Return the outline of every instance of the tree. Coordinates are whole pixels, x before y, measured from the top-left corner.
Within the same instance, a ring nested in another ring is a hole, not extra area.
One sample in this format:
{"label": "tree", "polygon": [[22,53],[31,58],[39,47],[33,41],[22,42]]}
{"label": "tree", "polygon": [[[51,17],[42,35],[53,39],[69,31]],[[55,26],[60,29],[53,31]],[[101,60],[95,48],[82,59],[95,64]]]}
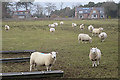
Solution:
{"label": "tree", "polygon": [[46,7],[45,8],[48,14],[49,17],[51,12],[52,11],[56,9],[56,8],[55,4],[51,3],[46,3]]}
{"label": "tree", "polygon": [[34,4],[31,2],[18,2],[16,8],[17,10],[17,7],[24,7],[26,11],[27,9],[28,11],[28,7],[29,7]]}
{"label": "tree", "polygon": [[95,3],[94,2],[90,2],[86,5],[83,6],[86,7],[94,7],[95,5]]}
{"label": "tree", "polygon": [[60,5],[61,9],[63,9],[63,7],[64,3],[62,1]]}
{"label": "tree", "polygon": [[105,8],[104,9],[107,19],[109,16],[113,18],[117,17],[117,6],[115,2],[106,2],[101,6]]}
{"label": "tree", "polygon": [[36,4],[35,7],[35,13],[37,16],[38,17],[42,17],[43,15],[43,9],[42,5],[38,4]]}
{"label": "tree", "polygon": [[7,18],[11,17],[10,14],[11,11],[9,6],[11,6],[13,5],[9,3],[11,2],[2,2],[2,18]]}

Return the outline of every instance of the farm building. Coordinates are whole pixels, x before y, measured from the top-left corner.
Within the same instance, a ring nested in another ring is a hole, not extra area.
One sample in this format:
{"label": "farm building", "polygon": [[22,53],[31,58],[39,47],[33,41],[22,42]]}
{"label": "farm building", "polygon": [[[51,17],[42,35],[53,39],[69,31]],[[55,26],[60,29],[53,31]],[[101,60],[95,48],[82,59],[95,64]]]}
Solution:
{"label": "farm building", "polygon": [[105,18],[104,12],[104,8],[100,7],[85,7],[87,8],[80,7],[76,7],[75,12],[75,16],[76,18],[85,19],[96,19]]}
{"label": "farm building", "polygon": [[14,11],[13,14],[13,18],[25,19],[30,18],[31,18],[31,15],[29,10],[24,10],[26,11]]}

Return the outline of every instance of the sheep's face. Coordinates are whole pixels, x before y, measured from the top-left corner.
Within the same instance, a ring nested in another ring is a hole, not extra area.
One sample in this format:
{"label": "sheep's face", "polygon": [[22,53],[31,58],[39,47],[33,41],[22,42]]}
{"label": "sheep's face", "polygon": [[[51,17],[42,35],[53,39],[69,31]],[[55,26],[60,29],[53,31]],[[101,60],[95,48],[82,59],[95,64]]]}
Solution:
{"label": "sheep's face", "polygon": [[97,48],[93,48],[89,51],[93,54],[96,54],[97,50]]}
{"label": "sheep's face", "polygon": [[53,60],[54,59],[56,59],[56,53],[58,52],[51,52]]}

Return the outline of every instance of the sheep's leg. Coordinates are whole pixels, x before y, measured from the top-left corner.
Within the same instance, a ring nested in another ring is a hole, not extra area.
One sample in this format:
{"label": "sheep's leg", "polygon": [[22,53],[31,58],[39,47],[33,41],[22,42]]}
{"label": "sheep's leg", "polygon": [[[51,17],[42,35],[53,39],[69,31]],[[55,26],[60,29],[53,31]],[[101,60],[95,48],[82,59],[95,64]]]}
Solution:
{"label": "sheep's leg", "polygon": [[94,67],[94,61],[92,61],[92,67]]}
{"label": "sheep's leg", "polygon": [[92,35],[93,37],[93,32]]}
{"label": "sheep's leg", "polygon": [[49,71],[51,71],[51,67],[52,67],[51,65]]}
{"label": "sheep's leg", "polygon": [[78,40],[78,43],[80,43],[80,40]]}
{"label": "sheep's leg", "polygon": [[46,66],[47,72],[49,70],[49,66]]}
{"label": "sheep's leg", "polygon": [[99,66],[99,62],[98,60],[98,64]]}
{"label": "sheep's leg", "polygon": [[37,68],[37,64],[35,62],[34,67],[35,68],[33,69],[38,70]]}
{"label": "sheep's leg", "polygon": [[96,61],[94,61],[95,67],[97,67]]}
{"label": "sheep's leg", "polygon": [[81,42],[84,43],[82,39],[81,38]]}
{"label": "sheep's leg", "polygon": [[32,65],[30,65],[30,71],[32,71]]}

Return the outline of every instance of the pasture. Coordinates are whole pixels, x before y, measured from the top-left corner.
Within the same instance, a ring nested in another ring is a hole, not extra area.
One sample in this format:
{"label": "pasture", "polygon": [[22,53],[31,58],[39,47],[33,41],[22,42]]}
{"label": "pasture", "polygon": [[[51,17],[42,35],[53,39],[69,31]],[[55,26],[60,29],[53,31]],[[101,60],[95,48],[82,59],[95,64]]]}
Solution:
{"label": "pasture", "polygon": [[[3,21],[2,24],[2,50],[35,50],[39,51],[44,52],[58,51],[57,58],[55,65],[53,65],[52,70],[63,70],[64,72],[64,77],[67,78],[118,78],[118,20],[116,19],[109,19],[111,20],[105,19],[106,20],[102,19],[103,20],[80,20],[64,21],[64,25],[57,25],[59,26],[55,28],[57,30],[53,33],[50,33],[49,30],[48,24],[50,24],[54,22],[58,22],[59,23],[61,21],[52,21],[54,20],[48,21],[50,20],[42,21]],[[93,37],[92,43],[82,43],[78,44],[78,40],[77,38],[79,33],[86,33],[90,35],[91,37],[91,33],[88,31],[87,27],[92,24],[95,27],[103,27],[105,32],[109,35],[105,41],[106,42],[100,42],[100,38],[93,36],[92,39]],[[29,62],[23,62],[21,63],[3,63],[2,66],[2,72],[22,72],[29,71]],[[97,47],[102,51],[102,55],[101,59],[100,64],[97,68],[92,68],[92,63],[89,59],[88,55],[89,55],[90,48]],[[29,57],[31,55],[29,54],[3,54],[2,57],[5,58]],[[81,31],[79,27],[79,26],[72,28],[71,23],[72,25],[72,22],[79,24],[77,25],[84,24],[85,24],[85,30]],[[10,26],[10,30],[8,31],[4,31],[4,25],[6,24]],[[40,65],[39,70],[46,70],[46,68],[41,66]]]}

